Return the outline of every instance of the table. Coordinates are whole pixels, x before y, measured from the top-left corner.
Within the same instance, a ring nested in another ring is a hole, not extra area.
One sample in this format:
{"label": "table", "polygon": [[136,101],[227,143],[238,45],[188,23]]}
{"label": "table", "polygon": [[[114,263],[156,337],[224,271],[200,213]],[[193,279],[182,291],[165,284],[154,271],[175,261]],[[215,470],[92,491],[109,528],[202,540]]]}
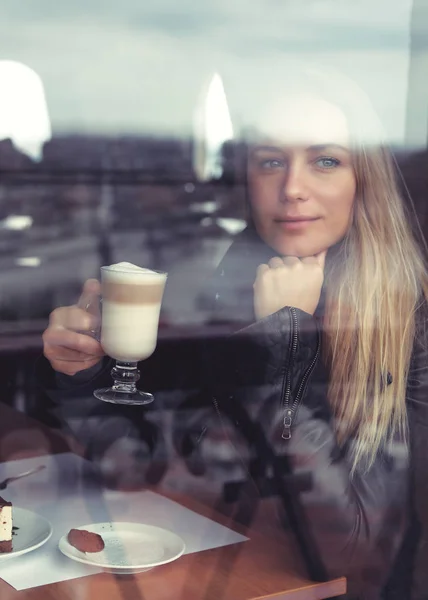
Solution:
{"label": "table", "polygon": [[[233,515],[228,517],[186,495],[157,487],[155,491],[165,495],[181,504],[249,537],[250,541],[184,556],[177,561],[140,574],[129,576],[115,576],[105,573],[18,592],[0,579],[0,596],[2,600],[87,600],[101,598],[105,600],[201,600],[257,600],[263,598],[278,600],[319,600],[345,594],[347,581],[343,578],[317,584],[308,580],[289,533],[281,531],[267,533],[263,525],[263,516],[269,509],[269,504],[260,504],[258,517],[248,529],[234,522]],[[65,451],[69,449],[76,450],[72,441],[21,413],[0,404],[0,461]]]}

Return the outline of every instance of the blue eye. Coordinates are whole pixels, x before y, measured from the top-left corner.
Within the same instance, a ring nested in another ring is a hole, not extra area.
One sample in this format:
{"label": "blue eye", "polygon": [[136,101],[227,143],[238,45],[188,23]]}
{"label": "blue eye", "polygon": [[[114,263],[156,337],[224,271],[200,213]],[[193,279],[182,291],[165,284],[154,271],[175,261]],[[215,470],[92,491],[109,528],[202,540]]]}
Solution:
{"label": "blue eye", "polygon": [[275,159],[268,159],[260,161],[259,166],[263,169],[278,169],[283,168],[285,164],[283,160]]}
{"label": "blue eye", "polygon": [[336,167],[340,165],[340,161],[332,157],[321,157],[315,161],[315,164],[320,167],[324,169],[331,169]]}

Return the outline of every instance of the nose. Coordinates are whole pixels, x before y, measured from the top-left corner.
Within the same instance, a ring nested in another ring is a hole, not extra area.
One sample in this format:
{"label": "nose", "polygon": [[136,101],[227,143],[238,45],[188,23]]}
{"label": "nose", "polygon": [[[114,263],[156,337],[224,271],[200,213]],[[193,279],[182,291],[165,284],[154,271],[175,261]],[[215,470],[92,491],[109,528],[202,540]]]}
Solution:
{"label": "nose", "polygon": [[308,196],[307,184],[304,165],[295,161],[290,162],[284,178],[281,200],[283,202],[298,202],[306,200]]}

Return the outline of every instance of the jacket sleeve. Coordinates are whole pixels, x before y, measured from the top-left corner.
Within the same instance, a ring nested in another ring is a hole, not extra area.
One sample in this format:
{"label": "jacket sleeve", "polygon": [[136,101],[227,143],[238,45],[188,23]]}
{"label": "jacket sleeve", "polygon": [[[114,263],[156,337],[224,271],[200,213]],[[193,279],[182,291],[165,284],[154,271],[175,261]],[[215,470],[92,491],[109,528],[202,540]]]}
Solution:
{"label": "jacket sleeve", "polygon": [[83,371],[72,377],[56,373],[45,357],[39,357],[35,367],[35,377],[39,392],[34,416],[51,426],[62,429],[73,436],[83,448],[86,457],[98,464],[103,473],[113,483],[115,479],[130,485],[138,485],[143,481],[154,484],[158,482],[167,469],[169,454],[162,425],[163,421],[162,408],[174,408],[185,397],[201,387],[203,374],[199,366],[199,359],[201,355],[201,341],[190,339],[178,339],[173,338],[160,340],[154,355],[139,364],[141,388],[154,394],[156,400],[146,407],[111,404],[96,399],[93,395],[94,389],[112,386],[110,371],[115,361],[105,358],[99,366]]}
{"label": "jacket sleeve", "polygon": [[135,488],[146,483],[155,484],[164,474],[167,460],[163,435],[160,427],[138,406],[127,406],[102,402],[93,396],[93,390],[112,385],[110,373],[113,362],[107,358],[99,365],[71,377],[55,372],[44,357],[40,357],[36,364],[36,378],[39,388],[39,397],[34,416],[63,431],[70,435],[79,443],[86,458],[94,462],[107,485],[116,488]]}
{"label": "jacket sleeve", "polygon": [[428,487],[428,474],[426,461],[428,456],[428,327],[426,304],[420,312],[417,340],[409,374],[407,401],[409,416],[410,444],[412,465],[412,486],[411,490],[412,508],[418,533],[418,537],[413,572],[413,580],[411,600],[423,600],[427,599],[428,581]]}
{"label": "jacket sleeve", "polygon": [[[214,376],[214,400],[220,407],[221,413],[240,426],[268,470],[273,469],[277,489],[314,578],[347,576],[354,587],[352,593],[359,597],[359,585],[364,589],[364,598],[377,598],[401,540],[404,524],[402,520],[406,483],[402,476],[406,471],[406,456],[395,448],[383,453],[371,468],[358,470],[351,476],[350,456],[351,442],[347,448],[340,448],[336,442],[334,423],[327,400],[328,375],[320,356],[320,336],[315,318],[297,309],[286,307],[280,311],[236,333],[217,354],[221,365],[221,373]],[[303,487],[297,483],[303,480],[307,482]]]}

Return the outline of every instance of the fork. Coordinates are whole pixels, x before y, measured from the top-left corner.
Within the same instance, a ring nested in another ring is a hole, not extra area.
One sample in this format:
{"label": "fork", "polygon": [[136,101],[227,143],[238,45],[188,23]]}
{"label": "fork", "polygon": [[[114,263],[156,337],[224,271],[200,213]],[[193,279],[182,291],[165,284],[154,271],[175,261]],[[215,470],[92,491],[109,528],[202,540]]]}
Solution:
{"label": "fork", "polygon": [[0,482],[0,490],[5,490],[9,484],[10,483],[17,480],[22,478],[33,474],[42,470],[46,468],[46,466],[45,465],[41,465],[37,467],[22,473],[18,475],[9,477]]}

